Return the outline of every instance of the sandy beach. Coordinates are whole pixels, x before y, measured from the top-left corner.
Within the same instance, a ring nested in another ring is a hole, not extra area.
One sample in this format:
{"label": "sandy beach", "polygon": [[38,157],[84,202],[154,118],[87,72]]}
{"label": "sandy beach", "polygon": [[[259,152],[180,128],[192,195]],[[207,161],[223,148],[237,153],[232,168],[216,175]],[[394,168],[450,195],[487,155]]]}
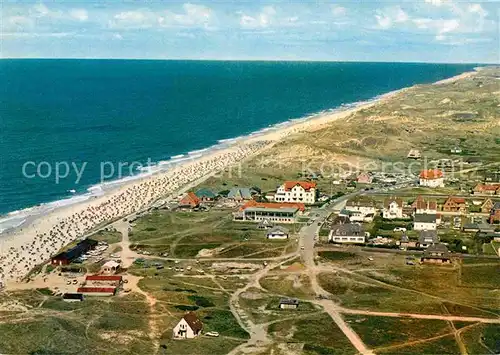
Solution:
{"label": "sandy beach", "polygon": [[171,198],[195,186],[215,173],[255,156],[268,149],[281,140],[299,132],[316,130],[333,121],[345,118],[358,111],[385,101],[407,88],[383,95],[376,99],[342,111],[325,113],[271,129],[263,133],[240,139],[223,149],[215,150],[199,158],[184,161],[165,172],[161,172],[129,182],[99,197],[92,198],[80,203],[60,208],[33,220],[14,231],[0,236],[0,279],[6,283],[19,282],[34,267],[45,262],[67,244],[88,234],[110,221],[148,209],[158,200]]}

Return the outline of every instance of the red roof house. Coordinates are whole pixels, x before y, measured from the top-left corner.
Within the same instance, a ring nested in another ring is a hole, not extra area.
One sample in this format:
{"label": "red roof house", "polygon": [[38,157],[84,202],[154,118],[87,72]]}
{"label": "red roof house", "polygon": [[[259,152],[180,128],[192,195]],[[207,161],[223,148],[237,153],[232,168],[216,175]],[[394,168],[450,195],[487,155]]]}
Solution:
{"label": "red roof house", "polygon": [[460,197],[454,197],[450,196],[443,205],[443,211],[446,212],[456,212],[465,213],[467,210],[467,204],[465,199]]}
{"label": "red roof house", "polygon": [[442,171],[438,169],[431,169],[429,170],[424,170],[420,173],[419,178],[419,183],[421,186],[425,186],[433,188],[440,187],[444,187],[444,175]]}
{"label": "red roof house", "polygon": [[193,192],[189,192],[180,200],[179,205],[181,207],[187,207],[194,208],[199,206],[201,201],[200,200]]}
{"label": "red roof house", "polygon": [[297,186],[297,185],[302,187],[305,191],[310,191],[310,189],[315,188],[316,188],[317,184],[313,182],[303,181],[287,181],[284,183],[285,191],[289,191],[293,189],[293,187]]}
{"label": "red roof house", "polygon": [[439,179],[444,177],[444,175],[442,171],[438,169],[430,169],[428,170],[424,170],[420,173],[420,177],[421,179],[430,180]]}
{"label": "red roof house", "polygon": [[116,287],[81,287],[77,289],[77,293],[80,293],[85,295],[104,296],[110,296],[114,295],[116,291]]}
{"label": "red roof house", "polygon": [[371,184],[373,180],[372,176],[370,174],[363,172],[357,176],[357,183],[364,184]]}
{"label": "red roof house", "polygon": [[500,184],[479,184],[474,188],[473,193],[476,195],[491,195],[500,194]]}
{"label": "red roof house", "polygon": [[96,287],[101,287],[118,286],[122,283],[123,279],[122,276],[116,275],[90,275],[86,277],[85,281],[89,286]]}
{"label": "red roof house", "polygon": [[122,280],[122,276],[116,275],[88,275],[90,276],[86,276],[86,281],[116,281],[121,282]]}

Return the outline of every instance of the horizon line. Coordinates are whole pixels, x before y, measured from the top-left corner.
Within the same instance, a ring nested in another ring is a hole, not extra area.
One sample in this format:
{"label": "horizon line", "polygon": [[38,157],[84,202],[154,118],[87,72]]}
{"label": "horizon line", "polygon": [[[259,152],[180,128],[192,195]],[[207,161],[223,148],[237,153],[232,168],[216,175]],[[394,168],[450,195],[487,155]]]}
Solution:
{"label": "horizon line", "polygon": [[400,60],[393,61],[373,60],[375,61],[363,60],[339,60],[317,59],[296,59],[274,58],[249,59],[219,58],[132,58],[88,57],[8,57],[0,57],[0,60],[110,60],[110,61],[114,60],[118,61],[122,60],[149,61],[205,61],[228,62],[309,62],[332,63],[397,63],[420,64],[443,64],[466,65],[500,65],[500,62],[463,62],[417,61],[398,61]]}

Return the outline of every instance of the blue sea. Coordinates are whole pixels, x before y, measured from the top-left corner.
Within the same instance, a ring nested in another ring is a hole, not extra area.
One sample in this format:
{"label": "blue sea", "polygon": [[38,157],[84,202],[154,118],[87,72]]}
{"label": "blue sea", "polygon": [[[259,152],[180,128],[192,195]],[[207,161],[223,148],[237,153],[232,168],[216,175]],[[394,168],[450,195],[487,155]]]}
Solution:
{"label": "blue sea", "polygon": [[[118,164],[156,162],[174,161],[201,154],[208,148],[280,123],[366,100],[391,91],[419,83],[429,83],[471,70],[475,65],[396,63],[314,62],[262,62],[108,60],[0,60],[0,216],[0,230],[19,224],[26,215],[82,200],[100,192],[102,161],[116,169],[112,177],[110,168],[106,170],[107,181],[115,181],[140,172],[136,169],[117,169]],[[60,175],[65,175],[65,163],[70,165],[69,175],[56,181],[54,171],[59,165]],[[78,184],[75,168],[80,170],[86,162]]]}

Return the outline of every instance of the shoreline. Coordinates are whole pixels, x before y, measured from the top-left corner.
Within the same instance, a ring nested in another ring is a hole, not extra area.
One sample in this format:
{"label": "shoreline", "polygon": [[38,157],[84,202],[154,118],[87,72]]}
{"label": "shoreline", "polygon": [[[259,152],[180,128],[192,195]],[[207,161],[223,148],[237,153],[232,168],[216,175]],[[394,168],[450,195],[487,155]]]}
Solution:
{"label": "shoreline", "polygon": [[[44,215],[37,216],[28,222],[8,233],[0,234],[0,279],[6,282],[19,281],[34,267],[44,262],[64,246],[93,232],[97,226],[106,226],[111,220],[147,210],[160,201],[179,194],[199,184],[214,174],[230,167],[242,161],[250,159],[271,148],[278,142],[294,134],[306,131],[316,130],[332,122],[349,116],[361,110],[383,102],[411,88],[407,87],[380,95],[368,101],[354,103],[307,117],[283,122],[242,137],[225,140],[229,144],[218,149],[206,148],[200,156],[183,160],[164,171],[160,170],[123,183],[100,196],[90,197],[84,201],[55,209]],[[469,75],[478,72],[473,70]],[[182,156],[189,156],[189,152]]]}
{"label": "shoreline", "polygon": [[337,107],[305,115],[299,118],[295,118],[269,125],[260,129],[236,137],[219,139],[216,143],[210,146],[171,156],[165,160],[156,161],[150,166],[139,169],[137,174],[126,176],[116,179],[96,183],[86,186],[85,192],[68,195],[57,200],[45,202],[0,215],[0,239],[10,235],[29,225],[35,220],[58,210],[82,203],[112,192],[120,187],[160,173],[164,173],[183,164],[189,163],[205,157],[215,152],[224,150],[241,142],[247,141],[251,138],[257,138],[289,129],[298,124],[333,114],[342,113],[348,110],[355,109],[359,106],[375,102],[387,95],[406,89],[404,88],[379,95],[367,100],[344,104]]}

